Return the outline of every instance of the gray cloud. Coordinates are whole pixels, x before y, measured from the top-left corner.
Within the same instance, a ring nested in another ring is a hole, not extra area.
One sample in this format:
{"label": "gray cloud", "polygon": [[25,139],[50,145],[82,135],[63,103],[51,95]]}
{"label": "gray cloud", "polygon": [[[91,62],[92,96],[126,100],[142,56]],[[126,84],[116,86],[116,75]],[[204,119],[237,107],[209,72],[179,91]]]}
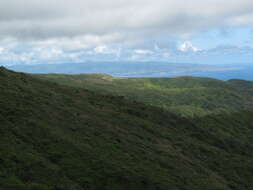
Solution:
{"label": "gray cloud", "polygon": [[11,37],[22,39],[34,39],[38,40],[52,38],[69,37],[73,37],[89,35],[95,35],[99,36],[120,34],[124,36],[123,40],[129,40],[149,36],[163,35],[185,38],[193,33],[213,28],[226,27],[235,27],[243,25],[252,25],[253,21],[253,0],[193,0],[189,1],[181,0],[119,0],[76,0],[72,1],[60,0],[9,0],[7,1],[0,1],[0,27],[1,25],[0,35],[2,38]]}
{"label": "gray cloud", "polygon": [[194,57],[210,59],[210,55],[218,57],[236,54],[245,55],[253,54],[252,47],[236,47],[224,46],[206,50],[192,44],[190,39],[202,32],[208,31],[212,29],[219,29],[221,37],[229,37],[229,31],[235,27],[253,27],[253,0],[155,0],[75,0],[71,1],[63,0],[2,0],[0,3],[0,63],[10,65],[22,63],[34,64],[36,63],[81,62],[87,60],[114,60],[133,61],[140,60],[185,61],[187,62]]}

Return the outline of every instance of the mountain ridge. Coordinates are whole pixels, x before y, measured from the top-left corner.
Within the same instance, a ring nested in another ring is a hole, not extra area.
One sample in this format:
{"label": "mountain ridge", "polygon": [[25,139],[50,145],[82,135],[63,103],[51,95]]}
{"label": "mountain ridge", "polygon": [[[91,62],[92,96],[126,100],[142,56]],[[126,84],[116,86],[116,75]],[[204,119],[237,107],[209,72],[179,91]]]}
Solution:
{"label": "mountain ridge", "polygon": [[182,118],[161,108],[150,106],[120,97],[100,94],[92,91],[65,86],[39,79],[23,73],[12,72],[2,68],[0,72],[0,131],[1,135],[0,142],[0,188],[6,190],[77,190],[88,189],[111,190],[126,189],[165,190],[169,189],[176,190],[191,189],[250,190],[253,186],[251,178],[253,174],[253,154],[252,137],[253,131],[252,110],[234,114],[227,114],[191,119]]}
{"label": "mountain ridge", "polygon": [[223,81],[210,78],[200,78],[185,76],[186,77],[166,78],[121,78],[113,77],[109,75],[97,74],[66,75],[62,74],[44,74],[42,75],[33,75],[33,76],[55,82],[65,85],[75,87],[87,89],[96,92],[106,94],[111,94],[121,96],[147,104],[160,107],[184,116],[189,117],[202,116],[208,114],[228,112],[235,112],[238,110],[248,109],[253,108],[253,97],[252,93],[253,87],[253,82],[240,80],[240,83],[236,80]]}

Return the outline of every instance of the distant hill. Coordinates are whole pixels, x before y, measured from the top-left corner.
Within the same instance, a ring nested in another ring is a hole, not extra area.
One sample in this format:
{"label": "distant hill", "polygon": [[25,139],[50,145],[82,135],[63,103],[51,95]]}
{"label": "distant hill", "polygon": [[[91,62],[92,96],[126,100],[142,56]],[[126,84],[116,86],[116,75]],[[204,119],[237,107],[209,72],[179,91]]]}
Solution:
{"label": "distant hill", "polygon": [[[215,190],[251,190],[253,186],[252,178],[253,174],[253,111],[244,111],[233,114],[211,115],[203,118],[185,119],[157,107],[150,106],[120,97],[109,95],[104,95],[79,88],[74,88],[35,78],[29,75],[13,72],[0,67],[0,190],[81,190],[85,189],[96,190],[184,190]],[[208,86],[216,85],[216,81],[211,80]],[[150,85],[163,86],[163,84],[157,83],[147,83]],[[171,84],[178,85],[174,80]],[[196,84],[188,84],[189,87]]]}
{"label": "distant hill", "polygon": [[72,63],[50,64],[35,64],[31,65],[27,64],[21,64],[10,66],[8,68],[19,72],[34,73],[38,73],[42,74],[51,73],[77,74],[90,73],[104,73],[120,77],[152,77],[171,76],[175,76],[189,74],[211,72],[236,71],[241,67],[221,66],[208,65],[200,64],[180,63],[158,62],[84,62],[82,63]]}
{"label": "distant hill", "polygon": [[16,65],[8,66],[9,69],[19,72],[31,73],[44,74],[52,73],[57,74],[74,74],[103,73],[111,75],[117,77],[129,77],[133,78],[146,77],[154,77],[158,78],[165,77],[192,76],[197,77],[205,77],[214,78],[222,80],[228,80],[236,78],[240,79],[253,81],[253,64],[237,64],[223,65],[219,64],[211,65],[200,64],[180,63],[158,62],[91,62],[87,61],[82,63],[63,63],[55,64],[57,63],[47,64],[20,64]]}
{"label": "distant hill", "polygon": [[223,81],[209,78],[184,77],[170,78],[115,78],[109,75],[89,74],[91,75],[64,75],[49,74],[45,75],[35,75],[36,77],[56,82],[60,84],[88,89],[96,92],[121,96],[124,96],[130,99],[166,109],[184,116],[191,116],[189,117],[201,116],[214,113],[234,112],[241,110],[253,108],[253,82],[238,80]]}

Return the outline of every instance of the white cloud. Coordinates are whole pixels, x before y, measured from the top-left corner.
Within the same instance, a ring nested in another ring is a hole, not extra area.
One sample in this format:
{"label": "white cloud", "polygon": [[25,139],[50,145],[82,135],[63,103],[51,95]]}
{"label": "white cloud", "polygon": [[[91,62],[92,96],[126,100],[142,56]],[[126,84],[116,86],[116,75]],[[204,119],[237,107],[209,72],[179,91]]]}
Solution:
{"label": "white cloud", "polygon": [[161,55],[165,58],[171,57],[170,56],[172,55],[168,52],[166,52]]}
{"label": "white cloud", "polygon": [[100,54],[104,54],[105,56],[105,54],[109,55],[109,54],[113,55],[117,57],[120,57],[121,55],[121,53],[122,49],[120,48],[113,48],[106,45],[98,45],[100,46],[96,46],[93,50],[94,51],[88,51],[88,54],[93,55]]}
{"label": "white cloud", "polygon": [[200,51],[202,50],[194,46],[193,45],[190,41],[187,41],[185,42],[181,45],[180,44],[179,50],[183,52],[187,52],[191,51],[195,52]]}
{"label": "white cloud", "polygon": [[32,53],[24,53],[20,55],[16,58],[22,62],[27,63],[28,63],[32,60],[30,59],[35,55]]}
{"label": "white cloud", "polygon": [[137,49],[133,51],[137,54],[147,55],[148,54],[153,54],[153,51],[149,50],[141,49]]}
{"label": "white cloud", "polygon": [[160,49],[158,45],[156,43],[154,46],[155,51],[159,51]]}
{"label": "white cloud", "polygon": [[100,45],[102,46],[98,46],[94,48],[95,53],[102,54],[109,52],[108,51],[108,47],[104,45]]}
{"label": "white cloud", "polygon": [[5,48],[1,47],[0,48],[0,54],[2,54],[4,52]]}
{"label": "white cloud", "polygon": [[62,55],[63,53],[63,51],[59,49],[55,48],[54,48],[51,50],[52,54],[58,55]]}
{"label": "white cloud", "polygon": [[71,38],[63,37],[65,38],[59,38],[43,40],[36,41],[32,41],[31,44],[35,46],[49,47],[56,47],[61,48],[67,50],[73,50],[86,49],[94,47],[99,46],[104,43],[118,41],[116,40],[120,39],[120,35],[118,34],[109,34],[107,35],[100,35],[102,36],[96,35],[88,35],[78,36]]}

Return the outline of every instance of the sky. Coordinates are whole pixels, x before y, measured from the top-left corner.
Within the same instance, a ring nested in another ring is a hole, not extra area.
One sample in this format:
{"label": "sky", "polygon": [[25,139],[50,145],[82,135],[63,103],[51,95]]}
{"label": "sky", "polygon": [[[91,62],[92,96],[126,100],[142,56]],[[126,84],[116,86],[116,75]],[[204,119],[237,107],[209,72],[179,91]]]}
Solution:
{"label": "sky", "polygon": [[251,63],[253,55],[253,0],[148,0],[75,0],[71,1],[63,0],[2,0],[0,4],[0,65],[30,64],[53,63],[77,63],[91,61],[157,61],[208,64],[228,64]]}

